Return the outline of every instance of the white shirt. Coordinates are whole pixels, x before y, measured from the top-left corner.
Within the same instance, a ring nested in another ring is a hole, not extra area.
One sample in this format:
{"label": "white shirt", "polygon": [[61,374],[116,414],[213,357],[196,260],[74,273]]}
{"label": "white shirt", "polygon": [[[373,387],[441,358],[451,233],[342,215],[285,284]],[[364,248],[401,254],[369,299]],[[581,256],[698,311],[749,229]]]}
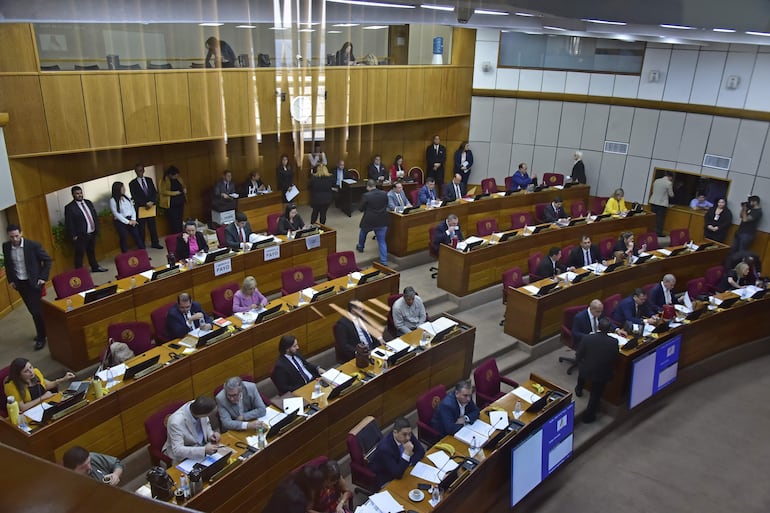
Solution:
{"label": "white shirt", "polygon": [[129,224],[129,220],[136,220],[137,218],[136,212],[132,202],[124,196],[121,196],[119,204],[116,204],[114,198],[110,198],[109,203],[111,212],[116,220],[124,224]]}
{"label": "white shirt", "polygon": [[672,304],[671,296],[671,292],[670,291],[665,285],[662,281],[661,283],[662,289],[663,289],[665,304]]}
{"label": "white shirt", "polygon": [[19,246],[18,247],[11,244],[11,258],[14,264],[15,271],[17,279],[22,280],[28,280],[28,274],[26,266],[26,262],[24,256],[24,239],[22,238]]}

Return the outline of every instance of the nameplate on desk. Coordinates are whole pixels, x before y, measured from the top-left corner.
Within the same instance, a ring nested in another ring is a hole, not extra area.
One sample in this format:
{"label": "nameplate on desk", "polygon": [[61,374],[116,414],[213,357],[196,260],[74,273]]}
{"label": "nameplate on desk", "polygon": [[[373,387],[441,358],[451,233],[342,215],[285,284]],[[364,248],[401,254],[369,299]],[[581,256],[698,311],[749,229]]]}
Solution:
{"label": "nameplate on desk", "polygon": [[232,272],[232,262],[230,258],[229,258],[214,262],[214,273],[215,277],[223,275]]}
{"label": "nameplate on desk", "polygon": [[321,243],[320,236],[319,234],[316,234],[305,237],[306,247],[309,250],[320,247]]}
{"label": "nameplate on desk", "polygon": [[280,246],[276,245],[277,246],[266,247],[264,250],[264,261],[268,261],[273,260],[280,258]]}

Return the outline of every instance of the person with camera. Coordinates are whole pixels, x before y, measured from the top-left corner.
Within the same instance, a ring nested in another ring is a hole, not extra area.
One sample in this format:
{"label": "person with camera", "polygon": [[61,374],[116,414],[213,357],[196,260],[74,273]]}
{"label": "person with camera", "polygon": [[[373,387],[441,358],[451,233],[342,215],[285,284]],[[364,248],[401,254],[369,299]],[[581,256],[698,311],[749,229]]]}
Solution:
{"label": "person with camera", "polygon": [[124,467],[120,460],[114,457],[109,455],[91,452],[81,446],[72,446],[63,456],[62,463],[64,467],[91,478],[108,484],[112,486],[117,486],[123,473]]}
{"label": "person with camera", "polygon": [[741,209],[740,216],[741,222],[736,233],[731,250],[732,253],[736,253],[749,250],[755,238],[758,226],[762,216],[762,210],[760,206],[760,200],[758,196],[754,195],[748,197],[746,202],[741,203]]}

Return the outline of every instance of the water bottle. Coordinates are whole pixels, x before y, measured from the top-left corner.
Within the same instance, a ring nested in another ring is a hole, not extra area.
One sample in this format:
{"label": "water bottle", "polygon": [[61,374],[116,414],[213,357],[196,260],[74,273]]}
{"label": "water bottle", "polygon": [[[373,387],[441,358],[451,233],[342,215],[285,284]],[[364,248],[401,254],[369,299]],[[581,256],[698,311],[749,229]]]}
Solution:
{"label": "water bottle", "polygon": [[114,376],[111,370],[111,368],[107,368],[106,372],[107,376],[107,382],[106,386],[108,390],[114,386],[115,384]]}
{"label": "water bottle", "polygon": [[473,436],[471,440],[470,449],[472,451],[478,451],[479,447],[478,446],[477,440],[475,436]]}
{"label": "water bottle", "polygon": [[514,413],[515,418],[517,418],[521,415],[522,411],[522,406],[521,401],[517,400],[515,404]]}
{"label": "water bottle", "polygon": [[130,279],[130,288],[133,289],[136,287],[136,279],[133,275]]}
{"label": "water bottle", "polygon": [[20,416],[18,403],[16,401],[14,396],[8,396],[7,401],[7,406],[8,416],[9,420],[12,425],[19,425],[19,416]]}
{"label": "water bottle", "polygon": [[321,395],[321,388],[320,379],[316,379],[313,392],[314,397],[317,397]]}
{"label": "water bottle", "polygon": [[68,312],[73,310],[73,307],[72,300],[68,298],[66,301],[66,311]]}
{"label": "water bottle", "polygon": [[94,392],[96,399],[99,399],[103,397],[104,392],[101,380],[97,378],[96,377],[93,381]]}
{"label": "water bottle", "polygon": [[203,486],[202,479],[201,470],[194,468],[189,474],[188,478],[189,480],[189,484],[190,496],[196,495],[202,491]]}
{"label": "water bottle", "polygon": [[24,430],[22,431],[28,432],[29,428],[26,422],[26,420],[25,415],[21,414],[20,414],[18,418],[18,425],[19,429]]}
{"label": "water bottle", "polygon": [[189,480],[186,474],[181,474],[180,479],[180,487],[183,492],[185,499],[190,498],[190,487]]}
{"label": "water bottle", "polygon": [[348,273],[347,277],[348,275],[347,287],[352,287],[354,284],[351,273]]}
{"label": "water bottle", "polygon": [[265,430],[263,424],[260,423],[257,431],[258,441],[258,448],[259,450],[263,450],[266,446],[266,435]]}
{"label": "water bottle", "polygon": [[436,504],[441,501],[441,495],[440,490],[438,485],[433,485],[431,489],[431,500],[434,506]]}
{"label": "water bottle", "polygon": [[388,362],[387,358],[384,358],[382,361],[381,369],[383,374],[384,373],[387,372],[388,368]]}

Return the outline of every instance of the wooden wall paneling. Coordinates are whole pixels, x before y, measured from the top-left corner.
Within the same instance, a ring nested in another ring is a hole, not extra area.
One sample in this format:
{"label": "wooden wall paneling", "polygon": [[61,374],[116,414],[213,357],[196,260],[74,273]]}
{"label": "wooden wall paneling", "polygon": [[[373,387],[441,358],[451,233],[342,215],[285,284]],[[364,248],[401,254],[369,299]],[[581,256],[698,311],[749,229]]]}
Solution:
{"label": "wooden wall paneling", "polygon": [[424,86],[425,75],[424,68],[418,67],[411,67],[406,70],[407,80],[406,79],[407,88],[404,119],[412,119],[424,117],[422,113],[426,110],[425,101],[431,101],[432,94],[426,98]]}
{"label": "wooden wall paneling", "polygon": [[324,70],[325,76],[325,84],[327,94],[325,108],[325,113],[326,125],[330,127],[341,127],[347,125],[348,113],[348,76],[349,68],[329,69]]}
{"label": "wooden wall paneling", "polygon": [[126,139],[119,78],[117,74],[83,74],[81,78],[82,82],[89,136],[92,148],[99,148],[126,145]]}
{"label": "wooden wall paneling", "polygon": [[158,111],[158,105],[154,75],[147,73],[132,73],[120,73],[119,78],[125,125],[127,144],[136,144],[152,142],[161,142]]}
{"label": "wooden wall paneling", "polygon": [[349,88],[350,94],[348,99],[350,111],[348,124],[363,124],[367,122],[366,113],[366,96],[368,84],[368,70],[355,68],[350,70],[349,81]]}
{"label": "wooden wall paneling", "polygon": [[190,108],[191,130],[193,138],[223,137],[223,109],[222,90],[219,72],[197,71],[192,71],[187,74],[188,81]]}
{"label": "wooden wall paneling", "polygon": [[367,77],[366,111],[364,120],[368,123],[381,123],[389,118],[387,110],[388,104],[387,100],[389,80],[388,70],[374,67],[368,70]]}
{"label": "wooden wall paneling", "polygon": [[6,315],[12,310],[12,305],[11,292],[13,289],[8,285],[8,281],[7,276],[4,269],[0,271],[0,317],[4,317]]}
{"label": "wooden wall paneling", "polygon": [[[210,351],[206,354],[206,358],[198,358],[193,364],[193,391],[195,396],[206,395],[214,397],[214,391],[217,387],[222,386],[228,378],[245,374],[253,374],[253,367],[252,352],[250,348],[242,347],[242,349],[231,356],[223,356],[215,351]],[[225,348],[230,349],[234,344],[229,340],[227,346],[221,345],[215,349]],[[241,333],[236,335],[250,340],[252,334]],[[247,344],[239,344],[240,347]]]}
{"label": "wooden wall paneling", "polygon": [[40,170],[37,165],[37,159],[10,159],[9,161],[14,192],[17,202],[33,198],[44,193]]}
{"label": "wooden wall paneling", "polygon": [[[276,70],[276,79],[275,90],[280,89],[283,96],[278,96],[278,100],[276,106],[276,115],[277,131],[284,134],[292,132],[293,127],[292,118],[290,112],[290,107],[293,96],[296,95],[296,87],[290,85],[295,83],[294,81],[298,74],[295,70]],[[294,159],[292,155],[293,150],[288,152],[290,156],[290,162],[295,165]],[[292,76],[292,83],[289,82],[289,76]]]}
{"label": "wooden wall paneling", "polygon": [[423,89],[427,88],[428,92],[424,97],[423,107],[421,111],[419,109],[415,111],[416,117],[433,117],[443,115],[446,109],[446,100],[447,96],[446,92],[448,85],[446,82],[444,67],[430,67],[422,70],[424,78],[423,81]]}
{"label": "wooden wall paneling", "polygon": [[125,442],[123,436],[115,436],[116,433],[122,433],[123,429],[120,416],[116,415],[97,425],[91,429],[80,434],[79,436],[56,448],[54,452],[54,461],[61,462],[64,454],[68,449],[76,445],[87,447],[89,451],[112,455],[117,455],[124,454],[126,450]]}
{"label": "wooden wall paneling", "polygon": [[263,70],[250,70],[249,74],[250,80],[248,89],[249,95],[249,106],[251,110],[255,104],[258,110],[254,114],[257,133],[276,133],[278,129],[277,117],[276,86],[275,71],[271,68]]}
{"label": "wooden wall paneling", "polygon": [[452,35],[451,64],[454,66],[473,66],[475,58],[476,29],[460,27],[454,27]]}
{"label": "wooden wall paneling", "polygon": [[0,47],[0,72],[35,72],[39,71],[39,61],[37,56],[37,52],[33,25],[25,23],[2,23],[0,26],[0,39],[3,43]]}
{"label": "wooden wall paneling", "polygon": [[397,121],[403,119],[405,116],[406,96],[411,93],[411,87],[407,81],[408,71],[406,68],[395,68],[387,70],[388,75],[387,92],[386,99],[387,109],[385,119],[389,121]]}
{"label": "wooden wall paneling", "polygon": [[67,74],[59,75],[40,75],[40,81],[44,108],[50,141],[50,147],[51,151],[81,149],[89,148],[89,138],[81,79],[80,75]]}
{"label": "wooden wall paneling", "polygon": [[468,141],[469,137],[470,121],[469,116],[460,116],[445,120],[446,126],[446,136],[447,140],[459,141],[457,145],[451,148],[447,145],[447,150],[449,154],[448,159],[454,157],[454,153],[459,145],[459,142]]}
{"label": "wooden wall paneling", "polygon": [[248,105],[247,76],[248,72],[239,70],[235,71],[228,70],[221,73],[222,87],[222,95],[224,103],[225,120],[224,118],[225,131],[227,137],[251,134],[255,133],[255,129],[250,128],[250,112],[254,109]]}
{"label": "wooden wall paneling", "polygon": [[206,211],[206,207],[210,207],[212,190],[215,181],[220,178],[224,167],[218,168],[214,168],[213,163],[213,159],[207,155],[197,155],[186,158],[182,168],[180,167],[182,178],[187,186],[187,202],[185,205],[185,217],[198,217],[202,219],[210,219],[210,210]]}
{"label": "wooden wall paneling", "polygon": [[187,73],[176,73],[160,72],[154,74],[158,113],[159,133],[161,141],[169,141],[190,139],[192,134],[191,127],[191,109],[190,96]]}
{"label": "wooden wall paneling", "polygon": [[19,222],[25,237],[40,242],[44,248],[51,249],[53,242],[51,228],[45,197],[41,195],[25,200],[17,201],[16,208],[19,218]]}
{"label": "wooden wall paneling", "polygon": [[50,151],[48,132],[40,87],[39,76],[27,75],[5,75],[0,77],[0,112],[5,112],[9,114],[10,121],[4,128],[5,141],[9,156],[24,154]]}
{"label": "wooden wall paneling", "polygon": [[468,68],[455,69],[453,70],[457,77],[455,84],[456,86],[454,94],[455,104],[455,112],[458,114],[470,114],[471,109],[471,105],[473,85],[473,67],[466,67]]}

